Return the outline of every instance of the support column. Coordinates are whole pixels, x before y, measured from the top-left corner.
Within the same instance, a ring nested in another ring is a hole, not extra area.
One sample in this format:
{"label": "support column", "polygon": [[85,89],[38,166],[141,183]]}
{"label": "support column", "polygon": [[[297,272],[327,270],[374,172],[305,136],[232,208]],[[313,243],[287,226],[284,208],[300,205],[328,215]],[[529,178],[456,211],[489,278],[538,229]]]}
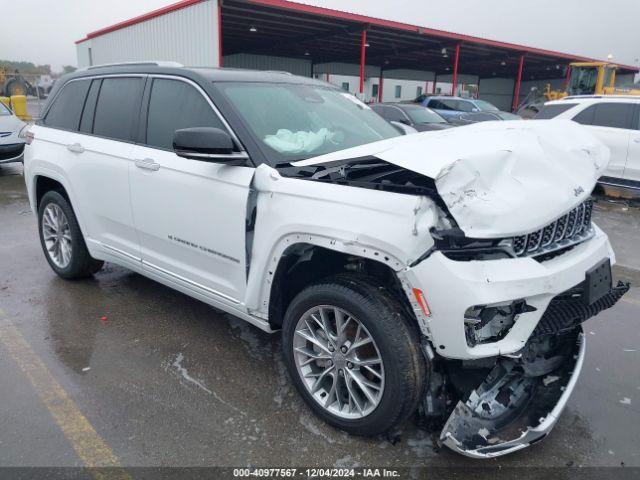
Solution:
{"label": "support column", "polygon": [[437,72],[434,76],[432,88],[432,93],[435,94],[436,92],[437,76]]}
{"label": "support column", "polygon": [[366,44],[367,30],[363,28],[361,36],[361,42],[360,65],[360,74],[359,93],[362,94],[364,93],[365,65],[366,57]]}
{"label": "support column", "polygon": [[519,102],[519,96],[521,87],[524,62],[524,54],[521,54],[519,61],[518,72],[515,86],[513,102],[512,110],[514,113],[517,109]]}
{"label": "support column", "polygon": [[460,43],[458,43],[455,48],[454,63],[453,67],[452,90],[452,95],[455,95],[456,90],[457,86],[458,68],[459,63]]}
{"label": "support column", "polygon": [[571,74],[571,66],[569,65],[567,65],[567,70],[564,85],[564,90],[567,91],[569,86]]}
{"label": "support column", "polygon": [[378,102],[380,102],[381,104],[383,97],[383,90],[384,80],[383,71],[381,68],[380,73],[379,81],[378,96]]}

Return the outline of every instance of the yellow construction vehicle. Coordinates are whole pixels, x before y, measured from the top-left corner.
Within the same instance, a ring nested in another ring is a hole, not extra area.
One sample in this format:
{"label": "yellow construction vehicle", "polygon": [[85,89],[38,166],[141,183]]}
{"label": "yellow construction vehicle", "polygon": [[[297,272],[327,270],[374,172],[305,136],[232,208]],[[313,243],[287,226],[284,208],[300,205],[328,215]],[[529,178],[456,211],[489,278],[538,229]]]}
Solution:
{"label": "yellow construction vehicle", "polygon": [[640,89],[626,89],[616,88],[615,84],[617,67],[615,64],[603,62],[575,62],[570,64],[569,80],[566,91],[552,91],[549,84],[544,94],[547,100],[555,100],[574,95],[640,95]]}
{"label": "yellow construction vehicle", "polygon": [[28,81],[16,70],[12,72],[5,65],[0,65],[0,96],[3,95],[8,97],[16,95],[36,95],[35,86]]}
{"label": "yellow construction vehicle", "polygon": [[569,67],[569,78],[565,91],[552,90],[549,83],[543,92],[533,90],[524,100],[520,106],[517,113],[524,118],[533,118],[547,101],[563,99],[568,96],[583,95],[640,95],[640,89],[627,89],[615,87],[617,65],[612,63],[602,62],[572,62]]}

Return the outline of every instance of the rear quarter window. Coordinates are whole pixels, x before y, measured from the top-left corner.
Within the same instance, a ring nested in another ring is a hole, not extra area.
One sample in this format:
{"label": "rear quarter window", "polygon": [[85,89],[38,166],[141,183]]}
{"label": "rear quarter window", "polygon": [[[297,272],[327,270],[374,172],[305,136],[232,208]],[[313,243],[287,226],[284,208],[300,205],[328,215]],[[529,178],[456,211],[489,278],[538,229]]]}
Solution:
{"label": "rear quarter window", "polygon": [[559,104],[547,105],[543,107],[541,111],[536,114],[535,119],[552,119],[576,106],[576,103],[568,103],[564,104]]}
{"label": "rear quarter window", "polygon": [[632,124],[634,113],[634,104],[622,103],[615,103],[600,103],[589,107],[581,112],[573,118],[573,120],[584,125],[600,126],[604,127],[615,128],[628,129],[632,128]]}
{"label": "rear quarter window", "polygon": [[90,80],[78,80],[76,81],[71,81],[64,86],[61,91],[55,98],[44,119],[43,124],[49,127],[57,128],[66,130],[77,131],[79,127],[80,119],[84,105],[86,96],[90,85]]}

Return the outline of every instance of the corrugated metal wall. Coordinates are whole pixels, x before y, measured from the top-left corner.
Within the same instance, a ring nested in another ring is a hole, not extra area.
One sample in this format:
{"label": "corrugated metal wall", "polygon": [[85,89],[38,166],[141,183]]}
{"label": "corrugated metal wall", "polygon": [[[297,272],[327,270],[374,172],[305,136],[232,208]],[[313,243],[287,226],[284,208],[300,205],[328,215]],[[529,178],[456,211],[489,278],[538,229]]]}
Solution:
{"label": "corrugated metal wall", "polygon": [[[143,61],[158,60],[179,62],[187,66],[218,66],[218,14],[217,1],[207,0],[200,3],[94,38],[78,45],[78,62],[80,67],[87,66],[89,55],[85,52],[90,46],[93,65],[131,61]],[[83,47],[83,43],[91,44]]]}
{"label": "corrugated metal wall", "polygon": [[223,66],[233,68],[241,68],[257,70],[262,70],[285,71],[293,74],[307,77],[311,77],[311,61],[309,60],[284,57],[250,54],[236,54],[223,57]]}
{"label": "corrugated metal wall", "polygon": [[384,70],[383,74],[385,78],[389,78],[401,80],[411,80],[424,82],[427,81],[434,81],[435,73],[431,71],[426,71],[407,69],[387,69],[389,70]]}
{"label": "corrugated metal wall", "polygon": [[479,93],[479,98],[487,101],[493,104],[500,109],[506,111],[511,111],[513,99],[514,84],[514,80],[509,78],[483,78],[480,80]]}

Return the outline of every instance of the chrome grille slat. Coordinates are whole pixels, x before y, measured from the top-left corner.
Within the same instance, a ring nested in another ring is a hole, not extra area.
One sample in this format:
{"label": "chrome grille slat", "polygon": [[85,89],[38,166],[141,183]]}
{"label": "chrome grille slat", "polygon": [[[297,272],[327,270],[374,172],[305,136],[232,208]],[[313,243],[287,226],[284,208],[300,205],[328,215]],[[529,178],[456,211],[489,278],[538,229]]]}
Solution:
{"label": "chrome grille slat", "polygon": [[520,235],[512,238],[511,243],[514,254],[519,257],[528,256],[537,256],[575,245],[589,238],[594,234],[591,225],[591,218],[593,206],[593,201],[589,199],[561,217],[545,226],[541,229],[524,235]]}
{"label": "chrome grille slat", "polygon": [[576,210],[574,209],[569,212],[568,216],[567,225],[563,239],[567,239],[570,238],[574,231],[576,223]]}

